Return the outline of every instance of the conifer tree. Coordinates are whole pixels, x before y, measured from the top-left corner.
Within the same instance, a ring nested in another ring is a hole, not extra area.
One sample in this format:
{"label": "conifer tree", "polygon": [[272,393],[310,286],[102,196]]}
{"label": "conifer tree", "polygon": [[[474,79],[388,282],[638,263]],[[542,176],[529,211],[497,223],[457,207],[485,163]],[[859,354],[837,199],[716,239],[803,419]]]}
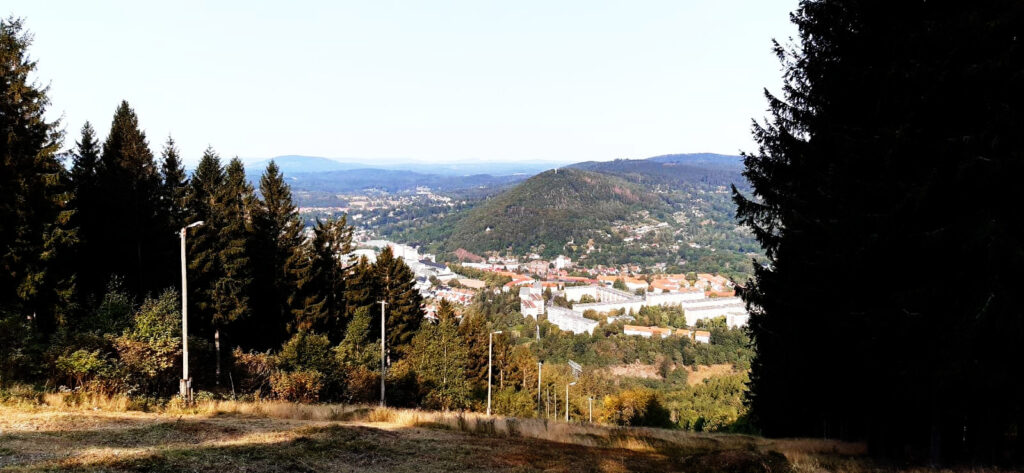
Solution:
{"label": "conifer tree", "polygon": [[46,88],[36,85],[30,77],[35,72],[36,63],[30,59],[27,52],[32,40],[20,19],[11,17],[0,20],[0,128],[5,136],[0,141],[0,268],[0,317],[9,314],[17,320],[31,319],[39,333],[53,332],[72,294],[73,280],[66,262],[67,249],[75,244],[76,234],[70,223],[72,210],[66,206],[70,199],[68,175],[56,154],[62,139],[59,123],[46,121],[45,114],[49,101]]}
{"label": "conifer tree", "polygon": [[74,269],[78,277],[78,294],[83,300],[96,302],[101,299],[106,285],[106,276],[101,270],[101,243],[91,239],[100,234],[102,227],[103,211],[99,202],[101,190],[98,183],[98,171],[100,155],[100,146],[91,123],[87,122],[82,127],[81,136],[72,155],[71,181],[74,194],[73,205],[75,209],[73,221],[78,230],[79,240],[77,247]]}
{"label": "conifer tree", "polygon": [[[424,403],[427,407],[446,410],[467,408],[470,402],[472,390],[465,369],[468,363],[468,349],[458,333],[457,323],[454,318],[447,316],[436,324],[428,324],[420,329],[413,338],[410,352],[418,383],[424,392]],[[445,309],[448,314],[452,312],[450,305]]]}
{"label": "conifer tree", "polygon": [[[760,149],[744,159],[754,196],[734,192],[740,220],[751,228],[767,253],[766,265],[755,264],[755,277],[742,292],[751,309],[750,330],[757,354],[752,366],[749,399],[753,419],[767,435],[840,437],[867,441],[873,453],[920,459],[1022,459],[1024,418],[1019,361],[1024,359],[1024,334],[1019,307],[1024,234],[1017,211],[1016,180],[1024,173],[1022,100],[1017,92],[1024,58],[1019,37],[1024,10],[1019,2],[981,2],[968,5],[937,2],[875,2],[803,1],[792,17],[800,32],[797,48],[776,47],[786,77],[782,98],[768,94],[771,118],[753,128]],[[806,289],[812,277],[825,281]]]}
{"label": "conifer tree", "polygon": [[219,157],[213,149],[208,146],[189,182],[186,198],[187,220],[188,224],[204,220],[205,225],[189,230],[187,241],[187,255],[189,286],[189,305],[190,331],[202,336],[212,337],[214,312],[213,289],[221,273],[218,256],[220,238],[213,219],[213,210],[217,205],[218,194],[225,178],[223,169]]}
{"label": "conifer tree", "polygon": [[140,297],[173,284],[174,262],[167,260],[163,250],[173,238],[159,212],[160,179],[154,157],[149,148],[145,133],[139,128],[138,117],[126,101],[122,101],[115,112],[110,131],[104,144],[97,177],[99,188],[98,209],[102,216],[94,234],[86,235],[89,240],[96,243],[98,251],[103,257],[103,269],[105,275],[123,277],[126,289]]}
{"label": "conifer tree", "polygon": [[169,137],[163,148],[160,173],[161,177],[160,198],[160,212],[168,218],[168,228],[173,231],[187,225],[187,211],[185,207],[187,198],[188,178],[173,138]]}
{"label": "conifer tree", "polygon": [[313,235],[306,247],[309,269],[303,272],[302,278],[309,281],[303,283],[305,296],[303,305],[300,309],[301,318],[296,320],[298,331],[307,329],[327,334],[332,341],[340,341],[344,332],[346,316],[346,277],[349,269],[343,263],[352,251],[352,230],[343,217],[339,219],[318,220],[313,228]]}
{"label": "conifer tree", "polygon": [[251,211],[254,198],[252,187],[246,182],[244,167],[237,157],[231,160],[226,168],[224,180],[216,192],[215,205],[211,212],[211,227],[217,231],[217,253],[218,277],[213,283],[211,298],[214,311],[212,321],[215,347],[217,351],[217,379],[219,383],[221,332],[230,325],[242,322],[250,316],[252,311],[250,300],[253,290],[253,265],[250,257],[251,245]]}
{"label": "conifer tree", "polygon": [[412,338],[418,330],[423,319],[422,306],[422,298],[415,288],[415,275],[401,259],[395,257],[390,247],[385,247],[378,256],[374,266],[375,277],[381,299],[387,302],[386,332],[387,344],[390,348],[392,361],[405,355]]}
{"label": "conifer tree", "polygon": [[260,180],[259,198],[253,210],[253,225],[255,277],[254,310],[252,322],[247,325],[252,329],[247,331],[249,341],[256,348],[264,349],[279,346],[286,338],[292,308],[300,299],[298,280],[304,269],[302,222],[292,198],[291,191],[275,163],[271,161]]}

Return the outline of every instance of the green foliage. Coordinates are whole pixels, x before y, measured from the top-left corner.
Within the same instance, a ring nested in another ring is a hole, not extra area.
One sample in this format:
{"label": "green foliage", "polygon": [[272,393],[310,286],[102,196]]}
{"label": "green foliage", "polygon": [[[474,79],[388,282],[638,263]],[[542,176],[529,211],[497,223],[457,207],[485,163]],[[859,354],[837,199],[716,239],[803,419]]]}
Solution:
{"label": "green foliage", "polygon": [[175,383],[180,374],[181,348],[181,330],[180,305],[176,292],[169,290],[156,299],[147,299],[133,315],[131,326],[125,330],[123,334],[112,341],[122,373],[121,378],[126,388],[143,393],[167,395],[174,391]]}
{"label": "green foliage", "polygon": [[272,375],[270,382],[271,388],[275,396],[279,399],[294,402],[312,403],[320,400],[320,396],[325,384],[323,374],[314,370],[301,370],[292,372],[280,371]]}
{"label": "green foliage", "polygon": [[436,324],[428,324],[422,327],[412,341],[410,362],[414,367],[418,383],[424,393],[423,400],[425,406],[438,409],[462,409],[468,407],[471,393],[470,384],[465,372],[468,361],[469,351],[459,335],[453,317]]}
{"label": "green foliage", "polygon": [[283,345],[277,357],[277,364],[280,369],[288,371],[297,371],[306,370],[318,371],[322,373],[329,373],[335,371],[337,364],[329,341],[326,336],[305,332],[299,332]]}
{"label": "green foliage", "polygon": [[711,432],[729,429],[747,412],[743,402],[743,396],[747,389],[745,384],[748,380],[745,375],[731,375],[705,379],[703,383],[695,385],[673,395],[667,404],[677,419],[678,426],[687,430]]}
{"label": "green foliage", "polygon": [[67,173],[56,154],[61,145],[62,135],[59,123],[47,121],[45,116],[49,102],[46,89],[37,85],[31,77],[35,73],[36,65],[27,52],[32,40],[19,18],[0,18],[0,129],[4,135],[0,142],[0,262],[0,310],[31,317],[35,329],[47,334],[52,333],[65,313],[73,291],[72,275],[65,272],[64,259],[69,256],[68,249],[76,243],[77,235],[71,224],[72,211],[66,206],[71,197]]}
{"label": "green foliage", "polygon": [[618,425],[631,426],[670,427],[671,423],[669,411],[663,407],[656,393],[649,389],[630,389],[615,395],[609,395],[604,398],[604,409],[602,421]]}

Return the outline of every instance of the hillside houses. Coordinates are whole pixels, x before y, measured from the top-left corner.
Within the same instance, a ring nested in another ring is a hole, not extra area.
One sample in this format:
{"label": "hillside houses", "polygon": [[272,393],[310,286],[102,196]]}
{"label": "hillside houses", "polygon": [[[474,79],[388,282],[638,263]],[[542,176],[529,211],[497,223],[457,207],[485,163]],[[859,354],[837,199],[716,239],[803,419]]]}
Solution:
{"label": "hillside houses", "polygon": [[[699,320],[724,316],[728,325],[732,327],[745,326],[750,318],[744,303],[739,297],[707,297],[707,293],[699,288],[681,288],[675,291],[648,292],[642,296],[618,290],[599,284],[566,287],[561,293],[569,302],[574,302],[572,310],[580,316],[589,309],[599,313],[607,313],[621,311],[626,313],[639,311],[642,307],[663,306],[680,306],[684,311],[687,325],[692,326]],[[597,302],[578,303],[584,296],[588,296]],[[663,290],[669,285],[662,285]]]}
{"label": "hillside houses", "polygon": [[688,338],[698,343],[710,343],[710,332],[701,330],[692,331],[685,329],[673,329],[664,327],[624,325],[623,330],[623,334],[629,336],[640,336],[646,338],[653,338],[655,337],[664,339],[674,335],[683,338]]}
{"label": "hillside houses", "polygon": [[519,291],[520,301],[520,312],[525,316],[532,317],[539,320],[540,315],[544,313],[545,309],[545,302],[543,296],[543,288],[538,284],[534,284],[529,286],[522,286]]}

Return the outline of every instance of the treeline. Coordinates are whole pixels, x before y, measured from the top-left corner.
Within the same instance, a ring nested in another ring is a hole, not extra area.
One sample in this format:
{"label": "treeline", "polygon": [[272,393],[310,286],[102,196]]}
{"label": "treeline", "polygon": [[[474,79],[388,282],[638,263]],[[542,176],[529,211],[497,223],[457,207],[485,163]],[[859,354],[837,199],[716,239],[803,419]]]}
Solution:
{"label": "treeline", "polygon": [[[166,394],[178,389],[173,369],[180,370],[180,327],[181,237],[186,241],[190,337],[195,337],[197,389],[233,384],[224,379],[236,348],[243,352],[276,349],[290,339],[308,333],[320,333],[336,345],[348,334],[348,323],[359,310],[384,301],[388,308],[387,335],[393,361],[404,357],[423,316],[409,269],[387,250],[373,263],[349,261],[352,229],[343,218],[316,222],[312,229],[304,230],[289,188],[276,165],[269,164],[256,189],[247,182],[242,162],[236,158],[224,163],[212,148],[207,149],[191,177],[186,173],[174,141],[168,137],[159,158],[153,154],[138,117],[126,101],[117,106],[108,135],[101,140],[88,122],[69,153],[60,152],[64,137],[59,124],[44,117],[49,103],[45,89],[31,81],[36,65],[26,54],[31,41],[20,20],[11,18],[0,21],[0,126],[6,137],[0,144],[0,248],[0,382],[21,381],[73,387],[91,383],[104,389],[145,394]],[[160,384],[136,380],[140,372],[167,377]],[[159,367],[141,368],[136,362],[158,362]],[[369,342],[370,330],[360,335]]]}

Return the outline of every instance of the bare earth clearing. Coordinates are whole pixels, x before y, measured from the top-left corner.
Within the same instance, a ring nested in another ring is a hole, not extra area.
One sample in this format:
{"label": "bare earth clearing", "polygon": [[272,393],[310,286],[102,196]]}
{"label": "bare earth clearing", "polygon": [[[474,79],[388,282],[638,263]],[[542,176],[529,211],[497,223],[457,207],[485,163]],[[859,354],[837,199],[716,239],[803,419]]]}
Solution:
{"label": "bare earth clearing", "polygon": [[676,471],[699,472],[727,471],[758,472],[882,471],[866,466],[861,445],[813,440],[768,440],[753,436],[700,434],[653,429],[632,429],[552,423],[531,419],[515,420],[472,414],[438,413],[357,406],[306,406],[293,404],[213,402],[190,411],[141,412],[92,407],[57,406],[50,404],[0,406],[0,471],[235,471],[258,472],[285,471],[536,471],[569,472]]}

